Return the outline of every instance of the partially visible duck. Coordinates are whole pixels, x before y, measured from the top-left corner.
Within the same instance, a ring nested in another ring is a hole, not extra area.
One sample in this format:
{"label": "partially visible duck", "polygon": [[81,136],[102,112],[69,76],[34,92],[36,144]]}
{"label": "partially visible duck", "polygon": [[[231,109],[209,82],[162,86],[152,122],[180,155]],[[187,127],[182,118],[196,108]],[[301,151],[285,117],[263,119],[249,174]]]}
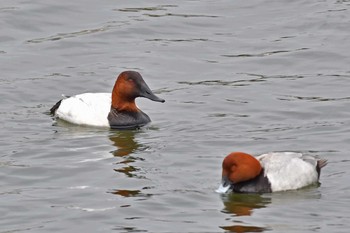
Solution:
{"label": "partially visible duck", "polygon": [[138,128],[145,125],[151,121],[148,115],[140,110],[135,103],[135,98],[140,97],[144,97],[157,102],[165,102],[165,100],[156,96],[147,85],[140,74],[134,71],[123,71],[118,77],[115,83],[112,93],[86,93],[73,96],[59,101],[50,109],[51,114],[55,117],[77,125],[82,125],[104,127],[109,127],[115,129],[131,129]]}
{"label": "partially visible duck", "polygon": [[273,152],[254,157],[252,155],[241,152],[234,152],[225,157],[222,164],[222,182],[220,186],[216,191],[220,193],[225,193],[229,191],[245,193],[265,193],[290,190],[298,189],[318,182],[320,175],[321,168],[327,165],[327,160],[319,159],[313,156],[303,154],[294,152]]}

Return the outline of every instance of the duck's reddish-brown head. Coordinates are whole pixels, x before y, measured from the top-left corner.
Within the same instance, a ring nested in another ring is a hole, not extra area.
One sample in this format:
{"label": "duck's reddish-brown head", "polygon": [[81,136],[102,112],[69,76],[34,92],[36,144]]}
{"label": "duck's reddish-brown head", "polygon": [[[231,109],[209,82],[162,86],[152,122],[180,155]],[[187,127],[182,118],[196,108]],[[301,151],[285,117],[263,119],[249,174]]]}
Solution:
{"label": "duck's reddish-brown head", "polygon": [[144,97],[154,101],[161,102],[165,102],[165,100],[158,97],[154,94],[145,82],[142,77],[138,72],[132,71],[123,71],[118,77],[115,83],[112,93],[112,107],[117,109],[121,111],[125,110],[126,111],[130,111],[134,112],[138,110],[135,103],[135,98],[140,97]]}
{"label": "duck's reddish-brown head", "polygon": [[226,192],[230,187],[230,186],[240,182],[247,181],[252,179],[259,175],[262,169],[260,162],[257,159],[250,155],[242,152],[233,152],[225,157],[222,164],[222,182],[220,187],[221,191]]}

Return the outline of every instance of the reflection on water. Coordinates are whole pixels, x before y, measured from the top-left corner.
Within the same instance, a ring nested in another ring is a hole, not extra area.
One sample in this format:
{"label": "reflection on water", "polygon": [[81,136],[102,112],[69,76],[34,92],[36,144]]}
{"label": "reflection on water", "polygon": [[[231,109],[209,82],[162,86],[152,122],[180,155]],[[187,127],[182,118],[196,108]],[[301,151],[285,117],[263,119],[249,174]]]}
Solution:
{"label": "reflection on water", "polygon": [[[109,138],[113,143],[113,144],[117,149],[111,152],[114,156],[122,158],[122,161],[115,164],[120,165],[124,165],[120,168],[115,168],[114,171],[121,173],[128,177],[141,179],[146,177],[135,174],[135,172],[141,170],[135,166],[131,165],[133,163],[138,160],[142,160],[144,159],[132,156],[135,152],[146,149],[147,147],[140,144],[135,140],[135,136],[141,131],[135,130],[122,130],[120,131],[113,131]],[[113,189],[110,193],[124,197],[136,197],[147,198],[151,196],[151,194],[145,194],[140,191],[142,190]],[[142,189],[148,189],[146,187]]]}
{"label": "reflection on water", "polygon": [[125,190],[125,189],[123,190],[119,189],[121,190],[116,190],[112,192],[111,193],[125,197],[150,197],[153,195],[151,194],[145,194],[140,191],[142,190]]}
{"label": "reflection on water", "polygon": [[238,233],[245,232],[263,232],[268,229],[266,229],[261,227],[251,226],[235,225],[231,226],[227,226],[221,227],[223,229],[230,232],[234,232]]}
{"label": "reflection on water", "polygon": [[133,172],[137,171],[140,169],[133,167],[135,166],[125,166],[127,167],[123,167],[119,169],[114,169],[114,171],[118,172],[123,173],[128,177],[134,177],[143,178],[140,176],[136,176]]}
{"label": "reflection on water", "polygon": [[138,132],[135,130],[126,130],[122,131],[114,131],[112,135],[109,136],[109,138],[113,143],[113,145],[117,147],[117,150],[113,151],[112,154],[117,157],[121,157],[126,156],[136,151],[140,146],[135,140],[135,134]]}
{"label": "reflection on water", "polygon": [[[221,196],[225,208],[221,211],[228,214],[234,214],[234,217],[244,216],[248,216],[252,215],[255,209],[266,208],[271,202],[271,198],[267,197],[257,194],[242,194],[233,193]],[[243,221],[234,221],[240,223],[229,226],[221,226],[219,227],[230,232],[262,232],[269,229],[268,228],[257,226],[250,226],[244,225]]]}
{"label": "reflection on water", "polygon": [[262,196],[263,195],[255,194],[243,194],[231,193],[233,194],[226,195],[222,195],[222,200],[225,207],[223,211],[223,212],[227,213],[231,213],[237,216],[247,216],[251,215],[254,209],[264,208],[269,204],[271,203],[271,198]]}
{"label": "reflection on water", "polygon": [[114,169],[117,172],[123,173],[128,177],[132,177],[143,178],[143,177],[135,175],[134,172],[140,170],[134,166],[129,165],[137,160],[143,160],[142,158],[138,158],[130,155],[139,150],[143,150],[147,147],[141,146],[135,139],[135,135],[140,131],[134,130],[124,130],[122,131],[111,131],[113,132],[109,137],[113,144],[117,149],[111,152],[115,157],[120,157],[124,159],[116,164],[121,164],[126,165],[120,168]]}
{"label": "reflection on water", "polygon": [[254,214],[255,210],[265,208],[269,208],[269,205],[272,203],[279,206],[280,208],[284,208],[284,206],[291,206],[295,204],[316,200],[321,198],[321,192],[316,188],[320,185],[312,185],[298,190],[294,190],[283,192],[279,192],[268,194],[245,194],[233,193],[222,195],[221,196],[222,201],[224,205],[223,213],[230,215],[233,219],[233,224],[225,226],[220,226],[220,228],[230,232],[263,232],[271,230],[271,226],[253,226],[255,225],[248,222],[242,221],[242,219],[252,219]]}
{"label": "reflection on water", "polygon": [[139,190],[116,190],[112,192],[111,193],[125,197],[131,197],[140,195],[141,191]]}

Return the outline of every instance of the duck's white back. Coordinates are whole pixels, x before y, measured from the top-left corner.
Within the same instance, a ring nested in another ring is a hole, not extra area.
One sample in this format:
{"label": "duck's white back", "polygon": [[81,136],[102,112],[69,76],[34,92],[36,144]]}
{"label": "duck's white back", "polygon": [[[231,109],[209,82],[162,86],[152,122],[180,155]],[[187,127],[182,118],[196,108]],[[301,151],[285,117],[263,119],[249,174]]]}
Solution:
{"label": "duck's white back", "polygon": [[316,158],[309,156],[305,156],[300,153],[290,152],[273,152],[265,154],[256,157],[260,162],[265,170],[265,174],[268,178],[271,184],[272,192],[294,189],[296,189],[316,183],[318,180],[318,174],[316,170],[316,166],[317,162]]}
{"label": "duck's white back", "polygon": [[102,127],[109,127],[109,123],[107,118],[110,111],[111,105],[111,93],[84,93],[67,98],[62,100],[60,105],[56,112],[55,116],[61,119],[74,124],[83,125],[97,126]]}

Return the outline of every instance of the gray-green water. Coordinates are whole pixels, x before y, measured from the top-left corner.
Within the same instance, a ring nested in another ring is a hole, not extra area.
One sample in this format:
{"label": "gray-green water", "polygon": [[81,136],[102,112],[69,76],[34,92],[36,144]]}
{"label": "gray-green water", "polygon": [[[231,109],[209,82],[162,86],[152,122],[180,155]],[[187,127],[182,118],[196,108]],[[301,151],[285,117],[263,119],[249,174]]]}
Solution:
{"label": "gray-green water", "polygon": [[[345,0],[277,1],[265,0],[253,1],[101,1],[2,0],[0,4],[0,177],[0,232],[290,232],[348,232],[350,225],[349,155],[350,147],[350,2]],[[222,158],[231,151],[243,151],[254,154],[282,150],[300,151],[318,155],[330,161],[321,174],[321,186],[290,192],[259,195],[241,195],[221,196],[214,192],[220,181]],[[69,95],[87,92],[107,92],[111,90],[117,74],[126,69],[138,70],[149,85],[167,103],[161,104],[139,98],[138,104],[153,120],[152,125],[136,131],[118,131],[74,126],[62,123],[54,124],[47,111],[63,94]]]}

